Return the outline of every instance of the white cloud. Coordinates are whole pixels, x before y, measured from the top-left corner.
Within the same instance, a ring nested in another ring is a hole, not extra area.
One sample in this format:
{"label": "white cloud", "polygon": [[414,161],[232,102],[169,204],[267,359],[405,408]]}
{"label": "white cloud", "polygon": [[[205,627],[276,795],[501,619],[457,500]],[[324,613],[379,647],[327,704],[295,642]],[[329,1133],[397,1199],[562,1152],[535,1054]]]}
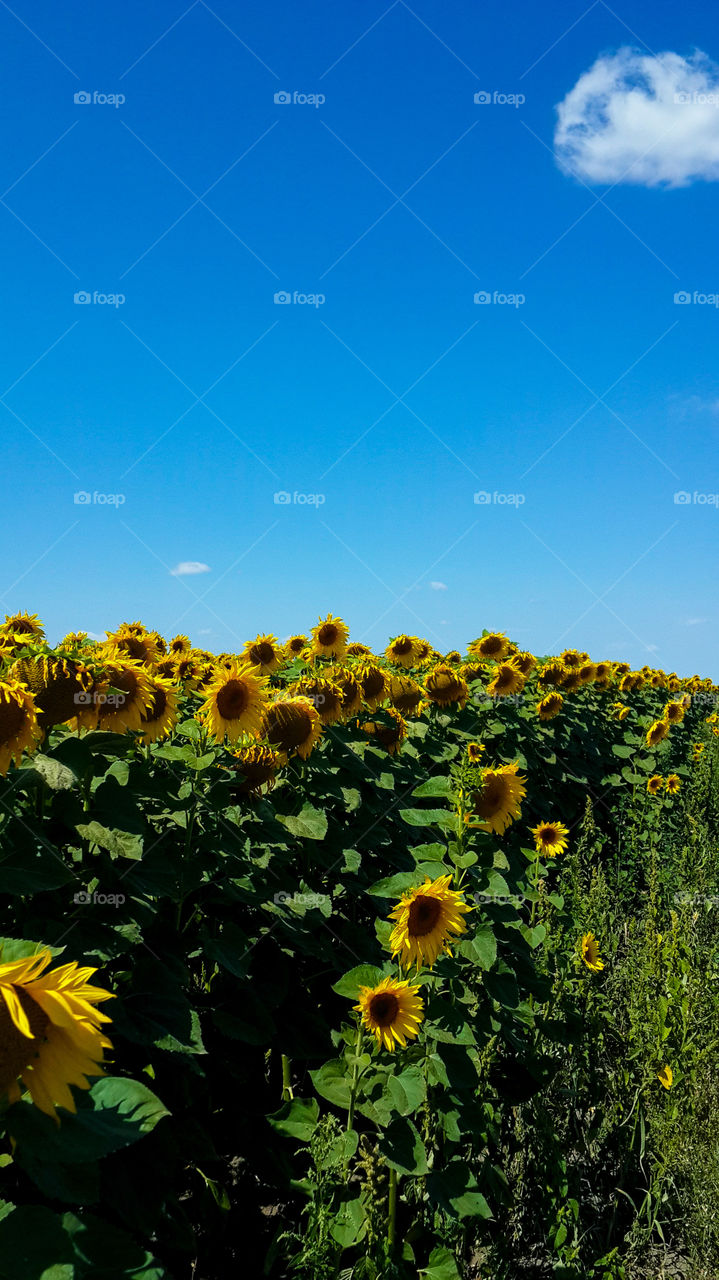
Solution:
{"label": "white cloud", "polygon": [[591,183],[624,183],[648,186],[682,187],[697,179],[719,180],[719,67],[698,49],[688,59],[669,51],[653,56],[627,47],[600,56],[559,105],[554,142],[561,169]]}
{"label": "white cloud", "polygon": [[209,635],[213,634],[212,629],[210,628],[200,628],[197,634],[204,635]]}
{"label": "white cloud", "polygon": [[703,617],[692,617],[686,619],[683,625],[688,626],[695,626],[705,624],[709,620]]}
{"label": "white cloud", "polygon": [[205,573],[210,571],[210,567],[202,562],[190,561],[180,562],[175,568],[170,571],[173,576],[181,576]]}
{"label": "white cloud", "polygon": [[103,642],[107,639],[107,635],[103,633],[96,633],[92,631],[88,630],[86,633],[89,638],[98,642]]}
{"label": "white cloud", "polygon": [[439,591],[443,591],[447,590],[447,585],[442,582],[438,581],[433,581],[429,584],[432,590]]}

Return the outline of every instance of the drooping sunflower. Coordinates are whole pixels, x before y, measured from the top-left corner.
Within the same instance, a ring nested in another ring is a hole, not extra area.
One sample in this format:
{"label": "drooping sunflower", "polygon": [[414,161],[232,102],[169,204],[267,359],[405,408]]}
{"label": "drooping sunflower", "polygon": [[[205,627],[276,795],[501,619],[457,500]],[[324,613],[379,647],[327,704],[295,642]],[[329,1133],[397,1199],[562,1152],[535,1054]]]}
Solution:
{"label": "drooping sunflower", "polygon": [[230,742],[236,742],[242,734],[260,735],[262,728],[262,718],[267,702],[267,679],[255,666],[235,660],[230,667],[220,669],[208,689],[203,703],[197,716],[218,743],[226,738]]}
{"label": "drooping sunflower", "polygon": [[101,1030],[101,1024],[112,1020],[96,1008],[97,1004],[113,997],[113,993],[88,983],[95,968],[79,968],[75,962],[48,969],[52,959],[50,951],[46,949],[32,956],[0,964],[0,1093],[7,1095],[11,1104],[21,1098],[21,1084],[27,1089],[35,1106],[59,1122],[55,1108],[60,1106],[73,1113],[77,1110],[69,1085],[85,1090],[90,1088],[88,1077],[103,1075],[103,1050],[113,1047]]}
{"label": "drooping sunflower", "polygon": [[460,935],[466,931],[466,923],[462,916],[472,909],[465,901],[462,891],[450,889],[452,877],[449,873],[433,881],[427,875],[424,884],[403,894],[399,902],[390,913],[390,919],[395,922],[389,941],[393,956],[398,954],[400,965],[405,968],[415,964],[418,970],[423,963],[431,967],[440,955],[451,951],[451,935]]}
{"label": "drooping sunflower", "polygon": [[444,656],[443,661],[451,665],[460,665],[462,660],[461,655],[458,650],[452,650]]}
{"label": "drooping sunflower", "polygon": [[38,746],[43,736],[43,731],[38,722],[35,702],[32,694],[25,685],[14,679],[0,681],[0,775],[6,775],[12,760],[19,767],[23,751],[33,752]]}
{"label": "drooping sunflower", "polygon": [[581,687],[581,680],[578,667],[565,667],[561,687],[565,693],[570,693],[574,692]]}
{"label": "drooping sunflower", "polygon": [[283,659],[282,649],[276,636],[268,634],[258,634],[255,640],[247,642],[240,656],[240,661],[248,663],[253,666],[258,667],[263,674],[270,674],[278,669],[282,665]]}
{"label": "drooping sunflower", "polygon": [[560,660],[565,667],[572,668],[577,668],[581,666],[587,655],[580,654],[577,650],[567,649],[560,655]]}
{"label": "drooping sunflower", "polygon": [[671,1066],[667,1064],[664,1064],[657,1074],[657,1079],[664,1088],[668,1090],[672,1087],[673,1079],[673,1072]]}
{"label": "drooping sunflower", "polygon": [[385,650],[385,658],[393,665],[408,668],[413,667],[416,663],[415,639],[405,633],[392,640]]}
{"label": "drooping sunflower", "polygon": [[610,683],[612,675],[612,667],[610,662],[603,661],[596,664],[595,679],[595,684],[599,687],[606,688]]}
{"label": "drooping sunflower", "polygon": [[151,666],[157,663],[162,656],[154,637],[143,628],[139,633],[137,628],[143,625],[139,624],[123,624],[114,632],[107,632],[108,642],[112,649],[142,664]]}
{"label": "drooping sunflower", "polygon": [[291,696],[301,697],[309,699],[316,708],[323,725],[328,726],[338,723],[344,718],[343,696],[341,688],[330,679],[310,675],[302,677],[290,687],[289,692]]}
{"label": "drooping sunflower", "polygon": [[569,832],[568,828],[560,822],[548,821],[539,823],[536,827],[530,829],[535,841],[535,847],[538,853],[553,858],[562,854],[567,848]]}
{"label": "drooping sunflower", "polygon": [[141,724],[142,740],[146,744],[159,740],[173,731],[178,719],[178,708],[177,704],[178,694],[176,686],[170,681],[153,674],[149,680],[152,699],[152,704],[142,716]]}
{"label": "drooping sunflower", "polygon": [[103,661],[103,675],[92,693],[94,708],[84,708],[76,717],[78,721],[91,722],[94,713],[97,727],[102,730],[122,733],[141,729],[143,716],[151,709],[153,702],[150,676],[140,663],[132,659],[127,659],[118,651],[114,651],[113,655]]}
{"label": "drooping sunflower", "polygon": [[648,747],[653,747],[659,744],[666,737],[669,732],[669,724],[664,720],[656,720],[650,727],[646,734],[645,740]]}
{"label": "drooping sunflower", "polygon": [[371,658],[373,655],[370,647],[360,642],[351,642],[347,647],[346,656],[351,657],[364,657]]}
{"label": "drooping sunflower", "polygon": [[[188,694],[196,690],[201,668],[201,664],[191,650],[190,654],[174,658],[175,672],[175,679],[182,687],[184,692]],[[232,656],[226,661],[221,663],[218,661],[218,667],[222,667],[225,671],[231,671],[237,663],[237,659]]]}
{"label": "drooping sunflower", "polygon": [[313,656],[319,656],[337,659],[343,659],[346,653],[349,629],[342,619],[329,613],[325,619],[320,619],[317,625],[312,628],[312,644],[311,648]]}
{"label": "drooping sunflower", "polygon": [[259,794],[271,790],[274,785],[276,776],[282,762],[282,754],[272,748],[259,744],[248,746],[233,752],[233,758],[227,762],[228,766],[243,776],[237,787],[238,792],[245,794]]}
{"label": "drooping sunflower", "polygon": [[453,668],[446,664],[440,663],[433,668],[426,676],[424,686],[427,698],[436,705],[442,707],[456,704],[463,708],[469,695],[467,683]]}
{"label": "drooping sunflower", "polygon": [[487,675],[488,669],[488,664],[477,662],[479,661],[471,661],[460,665],[459,672],[462,678],[469,684],[478,681],[483,681]]}
{"label": "drooping sunflower", "polygon": [[616,702],[613,707],[613,712],[617,720],[622,721],[630,714],[631,708],[619,702]]}
{"label": "drooping sunflower", "polygon": [[494,677],[488,686],[487,693],[492,698],[506,697],[521,692],[525,684],[525,678],[521,671],[514,665],[514,658],[509,661],[499,663],[495,670]]}
{"label": "drooping sunflower", "polygon": [[547,721],[557,716],[562,709],[563,703],[563,699],[562,695],[556,692],[551,692],[541,699],[536,708],[539,719],[543,721]]}
{"label": "drooping sunflower", "polygon": [[375,987],[360,986],[359,1003],[353,1007],[361,1016],[362,1023],[366,1029],[374,1035],[378,1046],[394,1052],[398,1044],[404,1048],[408,1039],[417,1037],[424,1014],[424,1002],[410,981],[399,981],[391,977],[383,978]]}
{"label": "drooping sunflower", "polygon": [[498,660],[502,658],[507,654],[509,646],[509,639],[502,633],[490,633],[472,641],[468,647],[468,654],[481,658],[490,658]]}
{"label": "drooping sunflower", "polygon": [[538,680],[541,686],[552,686],[556,687],[561,685],[565,674],[565,669],[562,663],[557,658],[546,663],[542,668],[539,674]]}
{"label": "drooping sunflower", "polygon": [[39,725],[43,730],[70,720],[77,714],[78,700],[83,701],[93,688],[93,675],[81,661],[53,656],[43,655],[36,657],[17,659],[10,671],[10,676],[24,684],[33,694]]}
{"label": "drooping sunflower", "polygon": [[467,756],[470,763],[476,764],[480,762],[483,754],[485,753],[485,749],[484,745],[474,742],[470,742],[467,746]]}
{"label": "drooping sunflower", "polygon": [[397,754],[407,736],[407,725],[401,713],[393,708],[385,708],[383,712],[383,719],[364,723],[360,725],[361,731],[378,743],[391,755]]}
{"label": "drooping sunflower", "polygon": [[592,932],[585,933],[581,940],[581,953],[582,959],[587,967],[593,972],[600,972],[604,967],[604,961],[600,958],[599,944]]}
{"label": "drooping sunflower", "polygon": [[579,678],[582,685],[587,685],[594,682],[596,675],[596,664],[589,662],[584,662],[578,669]]}
{"label": "drooping sunflower", "polygon": [[507,827],[521,815],[521,802],[526,792],[524,777],[518,774],[517,762],[492,768],[482,769],[481,787],[473,794],[472,801],[473,811],[478,821],[472,824],[491,832],[502,835]]}
{"label": "drooping sunflower", "polygon": [[33,641],[41,641],[44,637],[44,629],[37,614],[17,613],[12,615],[6,615],[4,624],[0,624],[0,636],[8,639],[15,645],[26,644]]}
{"label": "drooping sunflower", "polygon": [[415,658],[417,665],[424,665],[432,660],[435,652],[429,642],[423,638],[413,637],[415,652]]}
{"label": "drooping sunflower", "polygon": [[265,707],[261,735],[287,757],[297,754],[303,759],[307,759],[322,734],[322,724],[317,709],[312,701],[306,697],[283,697]]}
{"label": "drooping sunflower", "polygon": [[372,662],[363,660],[357,668],[357,677],[361,686],[365,704],[370,710],[374,710],[378,705],[386,700],[388,691],[388,679],[380,667]]}
{"label": "drooping sunflower", "polygon": [[328,672],[329,678],[335,687],[340,690],[342,707],[342,718],[348,719],[357,714],[361,708],[363,697],[362,687],[354,672],[347,667],[335,665]]}
{"label": "drooping sunflower", "polygon": [[387,676],[387,684],[391,705],[404,716],[413,716],[420,714],[423,694],[421,686],[409,676],[394,673]]}
{"label": "drooping sunflower", "polygon": [[670,701],[665,707],[662,718],[670,724],[677,724],[683,721],[685,714],[685,708],[680,702],[674,701]]}
{"label": "drooping sunflower", "polygon": [[647,781],[646,788],[649,795],[658,795],[664,788],[664,778],[660,775],[656,774],[651,776]]}
{"label": "drooping sunflower", "polygon": [[520,672],[523,676],[527,677],[532,671],[536,665],[536,658],[529,652],[517,652],[511,659],[512,663]]}
{"label": "drooping sunflower", "polygon": [[671,795],[677,795],[681,788],[681,780],[677,774],[673,773],[667,776],[665,784],[667,793]]}

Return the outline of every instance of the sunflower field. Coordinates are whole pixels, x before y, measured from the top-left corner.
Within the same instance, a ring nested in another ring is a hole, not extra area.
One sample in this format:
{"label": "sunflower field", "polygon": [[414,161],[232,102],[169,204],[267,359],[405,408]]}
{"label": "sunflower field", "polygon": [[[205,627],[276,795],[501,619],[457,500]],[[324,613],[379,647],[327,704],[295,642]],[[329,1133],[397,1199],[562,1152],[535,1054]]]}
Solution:
{"label": "sunflower field", "polygon": [[223,1280],[230,1275],[308,1280],[628,1280],[661,1276],[713,1280],[719,1275],[719,797],[719,690],[710,680],[593,659],[576,649],[540,658],[486,629],[461,655],[402,634],[376,655],[331,614],[284,643],[260,633],[237,653],[217,655],[128,622],[99,642],[75,632],[51,648],[37,617],[23,612],[0,625],[0,1272],[1,1280]]}

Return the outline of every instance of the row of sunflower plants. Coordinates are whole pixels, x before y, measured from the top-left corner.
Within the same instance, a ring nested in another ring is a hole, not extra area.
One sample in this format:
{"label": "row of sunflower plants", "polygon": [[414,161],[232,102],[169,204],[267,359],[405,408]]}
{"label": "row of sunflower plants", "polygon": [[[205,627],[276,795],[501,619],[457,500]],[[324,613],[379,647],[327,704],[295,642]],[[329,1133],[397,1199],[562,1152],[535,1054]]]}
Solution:
{"label": "row of sunflower plants", "polygon": [[[484,632],[465,654],[439,654],[418,637],[396,636],[381,656],[349,640],[346,625],[332,615],[284,644],[260,634],[238,654],[213,655],[135,624],[124,624],[100,644],[77,632],[50,648],[34,615],[15,615],[0,628],[0,852],[3,870],[0,970],[5,1201],[0,1222],[0,1274],[12,1279],[60,1266],[68,1275],[219,1277],[235,1262],[270,1274],[452,1277],[502,1240],[501,1222],[511,1201],[506,1132],[516,1108],[547,1089],[581,1035],[584,987],[602,973],[599,925],[584,908],[567,917],[558,867],[571,847],[590,795],[610,846],[599,859],[615,870],[618,833],[630,831],[620,862],[642,881],[644,802],[667,819],[714,731],[711,682],[591,659],[575,650],[542,660],[521,652],[503,634]],[[557,966],[569,975],[560,999],[553,986]]]}

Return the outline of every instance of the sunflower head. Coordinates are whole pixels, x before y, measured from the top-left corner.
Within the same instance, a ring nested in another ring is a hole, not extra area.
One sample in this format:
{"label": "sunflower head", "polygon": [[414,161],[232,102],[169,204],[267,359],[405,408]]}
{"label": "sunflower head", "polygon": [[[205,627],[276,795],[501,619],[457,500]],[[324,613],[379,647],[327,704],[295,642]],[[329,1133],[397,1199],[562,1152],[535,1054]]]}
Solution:
{"label": "sunflower head", "polygon": [[649,795],[658,795],[664,788],[664,778],[660,775],[656,774],[651,776],[647,781],[646,788]]}
{"label": "sunflower head", "polygon": [[96,969],[78,967],[76,961],[49,970],[52,958],[49,950],[40,950],[37,954],[0,964],[0,1091],[12,1104],[21,1098],[21,1085],[28,1091],[34,1104],[59,1123],[56,1108],[60,1106],[73,1113],[77,1108],[69,1085],[85,1090],[90,1087],[88,1077],[102,1075],[103,1050],[113,1047],[100,1027],[111,1020],[94,1006],[112,997],[112,993],[88,983]]}
{"label": "sunflower head", "polygon": [[228,667],[221,666],[207,690],[198,718],[218,743],[226,739],[234,744],[243,733],[257,737],[261,733],[263,712],[267,702],[267,678],[255,667],[237,660]]}
{"label": "sunflower head", "polygon": [[322,733],[322,724],[317,708],[312,700],[303,696],[281,697],[266,707],[263,719],[261,735],[286,758],[297,754],[303,759],[307,759]]}
{"label": "sunflower head", "polygon": [[646,734],[645,740],[648,747],[653,747],[659,744],[669,734],[669,724],[664,720],[656,720],[650,727]]}
{"label": "sunflower head", "polygon": [[359,1003],[353,1008],[360,1014],[363,1027],[374,1035],[378,1046],[394,1052],[397,1046],[406,1047],[407,1040],[417,1037],[424,1014],[424,1004],[415,987],[408,981],[398,981],[391,977],[386,977],[373,987],[361,986],[359,992]]}
{"label": "sunflower head", "polygon": [[341,697],[342,719],[348,719],[357,714],[361,708],[363,697],[362,687],[355,673],[347,667],[336,665],[329,670],[328,675],[331,682],[340,692]]}
{"label": "sunflower head", "polygon": [[298,634],[290,637],[284,646],[287,656],[292,659],[301,656],[303,652],[308,646],[308,640],[306,636]]}
{"label": "sunflower head", "polygon": [[467,757],[470,763],[475,764],[479,764],[485,751],[484,745],[474,742],[470,742],[467,746]]}
{"label": "sunflower head", "polygon": [[667,776],[665,783],[667,793],[671,795],[677,795],[681,788],[681,780],[675,772]]}
{"label": "sunflower head", "polygon": [[476,821],[470,824],[501,835],[511,823],[519,817],[521,812],[521,802],[526,792],[525,784],[526,779],[518,774],[518,763],[514,763],[493,768],[484,768],[481,772],[481,786],[472,796],[472,807]]}
{"label": "sunflower head", "polygon": [[604,961],[600,958],[599,943],[591,931],[582,936],[580,947],[582,959],[584,963],[591,972],[600,972],[604,967]]}
{"label": "sunflower head", "polygon": [[680,723],[684,720],[685,708],[679,701],[670,701],[666,706],[662,717],[667,723],[672,724]]}
{"label": "sunflower head", "polygon": [[429,672],[425,679],[424,686],[426,695],[429,701],[440,707],[448,706],[454,704],[464,707],[469,695],[467,683],[452,667],[444,663],[440,663]]}
{"label": "sunflower head", "polygon": [[536,827],[531,829],[537,852],[553,858],[561,854],[567,849],[569,830],[564,824],[554,821],[539,822]]}
{"label": "sunflower head", "polygon": [[509,649],[509,639],[502,633],[494,633],[490,632],[472,641],[468,647],[468,654],[483,659],[492,659],[499,660],[507,654]]}
{"label": "sunflower head", "polygon": [[29,643],[38,642],[44,639],[44,629],[37,615],[25,613],[18,613],[11,615],[6,615],[4,624],[0,624],[0,638],[7,640],[14,647],[20,647]]}
{"label": "sunflower head", "polygon": [[393,708],[382,709],[381,719],[360,724],[361,731],[380,745],[391,755],[398,753],[407,736],[407,725],[401,713]]}
{"label": "sunflower head", "polygon": [[320,619],[317,625],[312,628],[312,655],[338,659],[344,658],[346,654],[349,629],[342,619],[329,613],[325,619]]}
{"label": "sunflower head", "polygon": [[147,744],[161,739],[171,733],[177,723],[178,717],[178,696],[177,687],[172,682],[153,673],[149,680],[152,703],[142,715],[141,726],[142,741]]}
{"label": "sunflower head", "polygon": [[24,684],[14,679],[5,679],[0,682],[0,775],[6,774],[12,761],[19,767],[23,751],[33,752],[38,747],[44,733],[38,721],[35,701],[31,692]]}
{"label": "sunflower head", "polygon": [[259,794],[271,790],[274,785],[276,776],[282,762],[282,754],[272,748],[260,744],[256,744],[236,750],[227,765],[243,777],[237,788],[238,792],[245,794]]}
{"label": "sunflower head", "polygon": [[487,692],[490,697],[497,698],[514,695],[522,691],[525,684],[525,677],[515,664],[515,659],[513,658],[505,662],[500,662],[496,667],[494,677],[488,686]]}
{"label": "sunflower head", "polygon": [[450,888],[452,876],[448,874],[433,880],[426,876],[424,884],[405,893],[390,914],[390,919],[395,922],[390,938],[390,945],[393,955],[399,955],[400,966],[407,967],[414,963],[418,970],[423,963],[431,967],[442,953],[450,953],[452,936],[466,932],[466,924],[462,916],[472,909],[465,901],[462,892]]}
{"label": "sunflower head", "polygon": [[543,686],[547,686],[556,687],[562,684],[565,673],[565,668],[559,659],[553,659],[546,663],[542,668],[539,674],[539,683]]}
{"label": "sunflower head", "polygon": [[342,689],[331,679],[309,675],[303,677],[290,687],[290,695],[309,699],[316,708],[323,725],[332,725],[344,719],[345,714]]}
{"label": "sunflower head", "polygon": [[94,681],[91,673],[81,661],[48,655],[16,659],[9,674],[30,689],[34,697],[39,726],[44,730],[54,725],[69,721],[77,714],[78,703],[83,702],[93,688]]}
{"label": "sunflower head", "polygon": [[536,665],[536,658],[530,652],[519,652],[512,656],[512,663],[520,672],[523,676],[527,677],[532,671]]}
{"label": "sunflower head", "polygon": [[150,633],[146,632],[141,623],[134,624],[123,624],[114,632],[108,632],[108,645],[117,652],[142,664],[151,666],[157,663],[162,657],[156,641]]}
{"label": "sunflower head", "polygon": [[556,692],[551,692],[541,699],[536,708],[539,719],[545,721],[552,719],[560,713],[563,705],[563,699],[562,695]]}
{"label": "sunflower head", "polygon": [[407,634],[403,634],[392,639],[385,651],[385,656],[388,662],[395,666],[410,668],[416,665],[416,654],[415,639]]}
{"label": "sunflower head", "polygon": [[254,641],[247,642],[239,659],[255,667],[265,674],[270,674],[277,670],[283,663],[283,655],[282,648],[274,635],[266,634],[258,634]]}
{"label": "sunflower head", "polygon": [[388,695],[388,678],[380,667],[371,661],[361,660],[356,672],[358,680],[361,686],[363,699],[366,706],[373,710],[381,703],[385,701]]}
{"label": "sunflower head", "polygon": [[421,686],[409,676],[405,676],[398,673],[393,673],[387,676],[387,686],[391,705],[404,716],[414,716],[420,714],[423,694]]}

